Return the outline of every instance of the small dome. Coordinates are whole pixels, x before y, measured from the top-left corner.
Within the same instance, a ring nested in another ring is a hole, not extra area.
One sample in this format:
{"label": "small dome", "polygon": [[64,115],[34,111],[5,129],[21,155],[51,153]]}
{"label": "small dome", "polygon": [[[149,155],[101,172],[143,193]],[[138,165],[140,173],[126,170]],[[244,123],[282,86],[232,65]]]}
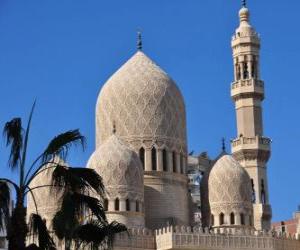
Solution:
{"label": "small dome", "polygon": [[96,110],[96,143],[98,148],[107,138],[111,137],[113,124],[116,124],[117,135],[126,142],[149,140],[157,139],[162,141],[162,143],[169,143],[171,148],[181,148],[185,153],[186,137],[186,122],[185,107],[182,95],[175,83],[167,74],[148,57],[143,52],[138,51],[106,82],[101,91],[98,98]]}
{"label": "small dome", "polygon": [[[233,212],[234,210],[238,211],[244,209],[250,209],[252,206],[252,202],[251,198],[252,194],[252,189],[250,177],[246,171],[233,157],[228,155],[224,155],[219,159],[213,167],[209,175],[208,186],[209,197],[209,201],[212,212],[216,208],[218,208],[224,212]],[[230,211],[224,211],[229,209]]]}
{"label": "small dome", "polygon": [[142,164],[137,154],[128,147],[114,134],[93,153],[88,162],[87,167],[93,169],[102,177],[107,194],[110,199],[115,198],[130,198],[143,200],[143,171]]}
{"label": "small dome", "polygon": [[[28,193],[27,198],[27,216],[29,217],[32,213],[36,213],[35,202],[37,206],[38,212],[42,217],[42,218],[46,220],[47,226],[51,228],[52,224],[52,219],[58,209],[60,205],[59,201],[62,195],[58,194],[54,194],[51,190],[51,187],[44,185],[52,185],[52,174],[54,170],[54,166],[58,164],[65,165],[67,164],[61,159],[56,156],[52,163],[45,165],[31,182],[29,186],[32,190],[32,193]],[[32,196],[33,193],[34,199]]]}

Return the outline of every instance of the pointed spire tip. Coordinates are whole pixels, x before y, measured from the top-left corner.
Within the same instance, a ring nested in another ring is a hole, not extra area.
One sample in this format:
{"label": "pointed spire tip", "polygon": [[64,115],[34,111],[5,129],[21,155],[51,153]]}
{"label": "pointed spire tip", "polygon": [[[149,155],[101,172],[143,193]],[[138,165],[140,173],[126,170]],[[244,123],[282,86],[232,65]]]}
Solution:
{"label": "pointed spire tip", "polygon": [[142,35],[141,30],[138,30],[137,35],[137,50],[141,51],[142,49]]}

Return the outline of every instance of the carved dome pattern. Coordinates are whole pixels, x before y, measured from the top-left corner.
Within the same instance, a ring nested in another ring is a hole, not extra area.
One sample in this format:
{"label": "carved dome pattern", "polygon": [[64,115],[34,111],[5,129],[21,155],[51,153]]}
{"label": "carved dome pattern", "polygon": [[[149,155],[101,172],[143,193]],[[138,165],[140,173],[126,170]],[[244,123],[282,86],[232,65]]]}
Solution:
{"label": "carved dome pattern", "polygon": [[249,175],[233,157],[228,155],[224,155],[219,159],[213,167],[209,175],[208,183],[209,201],[210,206],[212,210],[217,209],[221,211],[234,209],[235,210],[245,209],[249,209],[252,207],[251,198],[251,181]]}
{"label": "carved dome pattern", "polygon": [[135,141],[132,146],[137,147],[136,142],[146,140],[157,140],[162,142],[171,147],[178,147],[185,151],[186,139],[186,122],[185,107],[183,98],[178,88],[172,79],[150,59],[143,53],[143,52],[139,51],[120,68],[106,83],[103,87],[99,95],[96,111],[96,129],[97,147],[99,147],[107,138],[111,136],[113,124],[115,123],[118,136],[128,143]]}
{"label": "carved dome pattern", "polygon": [[109,198],[129,198],[143,200],[143,192],[144,188],[143,177],[143,171],[142,164],[137,154],[123,143],[114,133],[110,138],[93,153],[88,162],[87,167],[93,169],[103,178],[103,182],[106,189],[107,194]]}

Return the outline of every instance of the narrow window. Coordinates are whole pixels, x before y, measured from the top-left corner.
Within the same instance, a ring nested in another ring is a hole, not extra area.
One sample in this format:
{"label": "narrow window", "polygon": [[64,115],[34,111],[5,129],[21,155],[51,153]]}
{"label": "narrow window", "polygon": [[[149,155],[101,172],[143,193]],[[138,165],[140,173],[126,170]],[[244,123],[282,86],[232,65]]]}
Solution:
{"label": "narrow window", "polygon": [[214,226],[214,215],[211,215],[211,226]]}
{"label": "narrow window", "polygon": [[245,217],[243,213],[240,214],[241,225],[245,225]]}
{"label": "narrow window", "polygon": [[252,63],[252,67],[251,74],[253,75],[250,75],[254,78],[257,78],[257,63],[255,58],[254,56]]}
{"label": "narrow window", "polygon": [[266,204],[266,200],[265,189],[264,181],[265,180],[261,179],[261,199],[263,204]]}
{"label": "narrow window", "polygon": [[129,199],[126,199],[126,211],[130,211],[130,203]]}
{"label": "narrow window", "polygon": [[104,210],[107,211],[108,211],[108,199],[105,199],[104,202]]}
{"label": "narrow window", "polygon": [[250,226],[253,226],[253,220],[252,215],[249,215],[249,220]]}
{"label": "narrow window", "polygon": [[224,215],[222,212],[219,217],[220,221],[220,225],[223,225],[224,223]]}
{"label": "narrow window", "polygon": [[115,201],[115,211],[119,211],[119,200],[118,197]]}
{"label": "narrow window", "polygon": [[231,213],[230,216],[230,224],[233,225],[235,224],[235,217],[234,213]]}
{"label": "narrow window", "polygon": [[252,178],[251,180],[252,190],[252,203],[255,203],[256,202],[256,198],[254,186],[254,182]]}
{"label": "narrow window", "polygon": [[249,77],[248,64],[249,63],[245,62],[243,64],[243,79],[248,79]]}
{"label": "narrow window", "polygon": [[173,160],[173,172],[176,172],[176,167],[177,161],[176,156],[176,152],[174,151],[172,156]]}
{"label": "narrow window", "polygon": [[240,66],[237,62],[236,67],[236,79],[239,80],[241,79],[241,73]]}
{"label": "narrow window", "polygon": [[139,156],[142,163],[143,168],[145,171],[145,149],[142,147],[139,151]]}
{"label": "narrow window", "polygon": [[136,201],[136,212],[139,212],[140,210],[139,201]]}
{"label": "narrow window", "polygon": [[156,149],[157,148],[153,147],[151,152],[152,156],[152,170],[155,171],[157,170],[157,162]]}
{"label": "narrow window", "polygon": [[163,171],[167,171],[167,162],[168,164],[167,159],[167,153],[166,149],[163,149],[162,153],[163,159]]}

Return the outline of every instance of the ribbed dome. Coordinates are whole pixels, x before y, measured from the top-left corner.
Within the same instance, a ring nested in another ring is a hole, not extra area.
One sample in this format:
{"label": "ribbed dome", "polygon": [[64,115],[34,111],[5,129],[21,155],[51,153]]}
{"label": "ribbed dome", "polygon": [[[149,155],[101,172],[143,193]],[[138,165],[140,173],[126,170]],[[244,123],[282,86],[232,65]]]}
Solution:
{"label": "ribbed dome", "polygon": [[97,148],[111,135],[114,122],[117,129],[117,135],[124,140],[128,141],[144,139],[163,138],[164,142],[172,144],[170,147],[179,146],[185,151],[186,137],[186,124],[185,107],[182,95],[173,80],[149,58],[143,52],[139,51],[130,59],[106,82],[101,91],[98,98],[96,110],[96,132]]}
{"label": "ribbed dome", "polygon": [[219,159],[213,167],[209,175],[208,185],[209,189],[209,201],[211,209],[215,207],[226,210],[227,208],[231,210],[234,209],[251,208],[252,205],[251,200],[251,195],[252,191],[251,182],[250,178],[248,174],[243,168],[233,157],[228,155],[224,155]]}
{"label": "ribbed dome", "polygon": [[93,153],[88,162],[87,167],[95,170],[103,179],[104,185],[108,194],[109,198],[126,198],[139,199],[143,200],[143,171],[141,162],[137,154],[125,145],[114,133],[110,138]]}

